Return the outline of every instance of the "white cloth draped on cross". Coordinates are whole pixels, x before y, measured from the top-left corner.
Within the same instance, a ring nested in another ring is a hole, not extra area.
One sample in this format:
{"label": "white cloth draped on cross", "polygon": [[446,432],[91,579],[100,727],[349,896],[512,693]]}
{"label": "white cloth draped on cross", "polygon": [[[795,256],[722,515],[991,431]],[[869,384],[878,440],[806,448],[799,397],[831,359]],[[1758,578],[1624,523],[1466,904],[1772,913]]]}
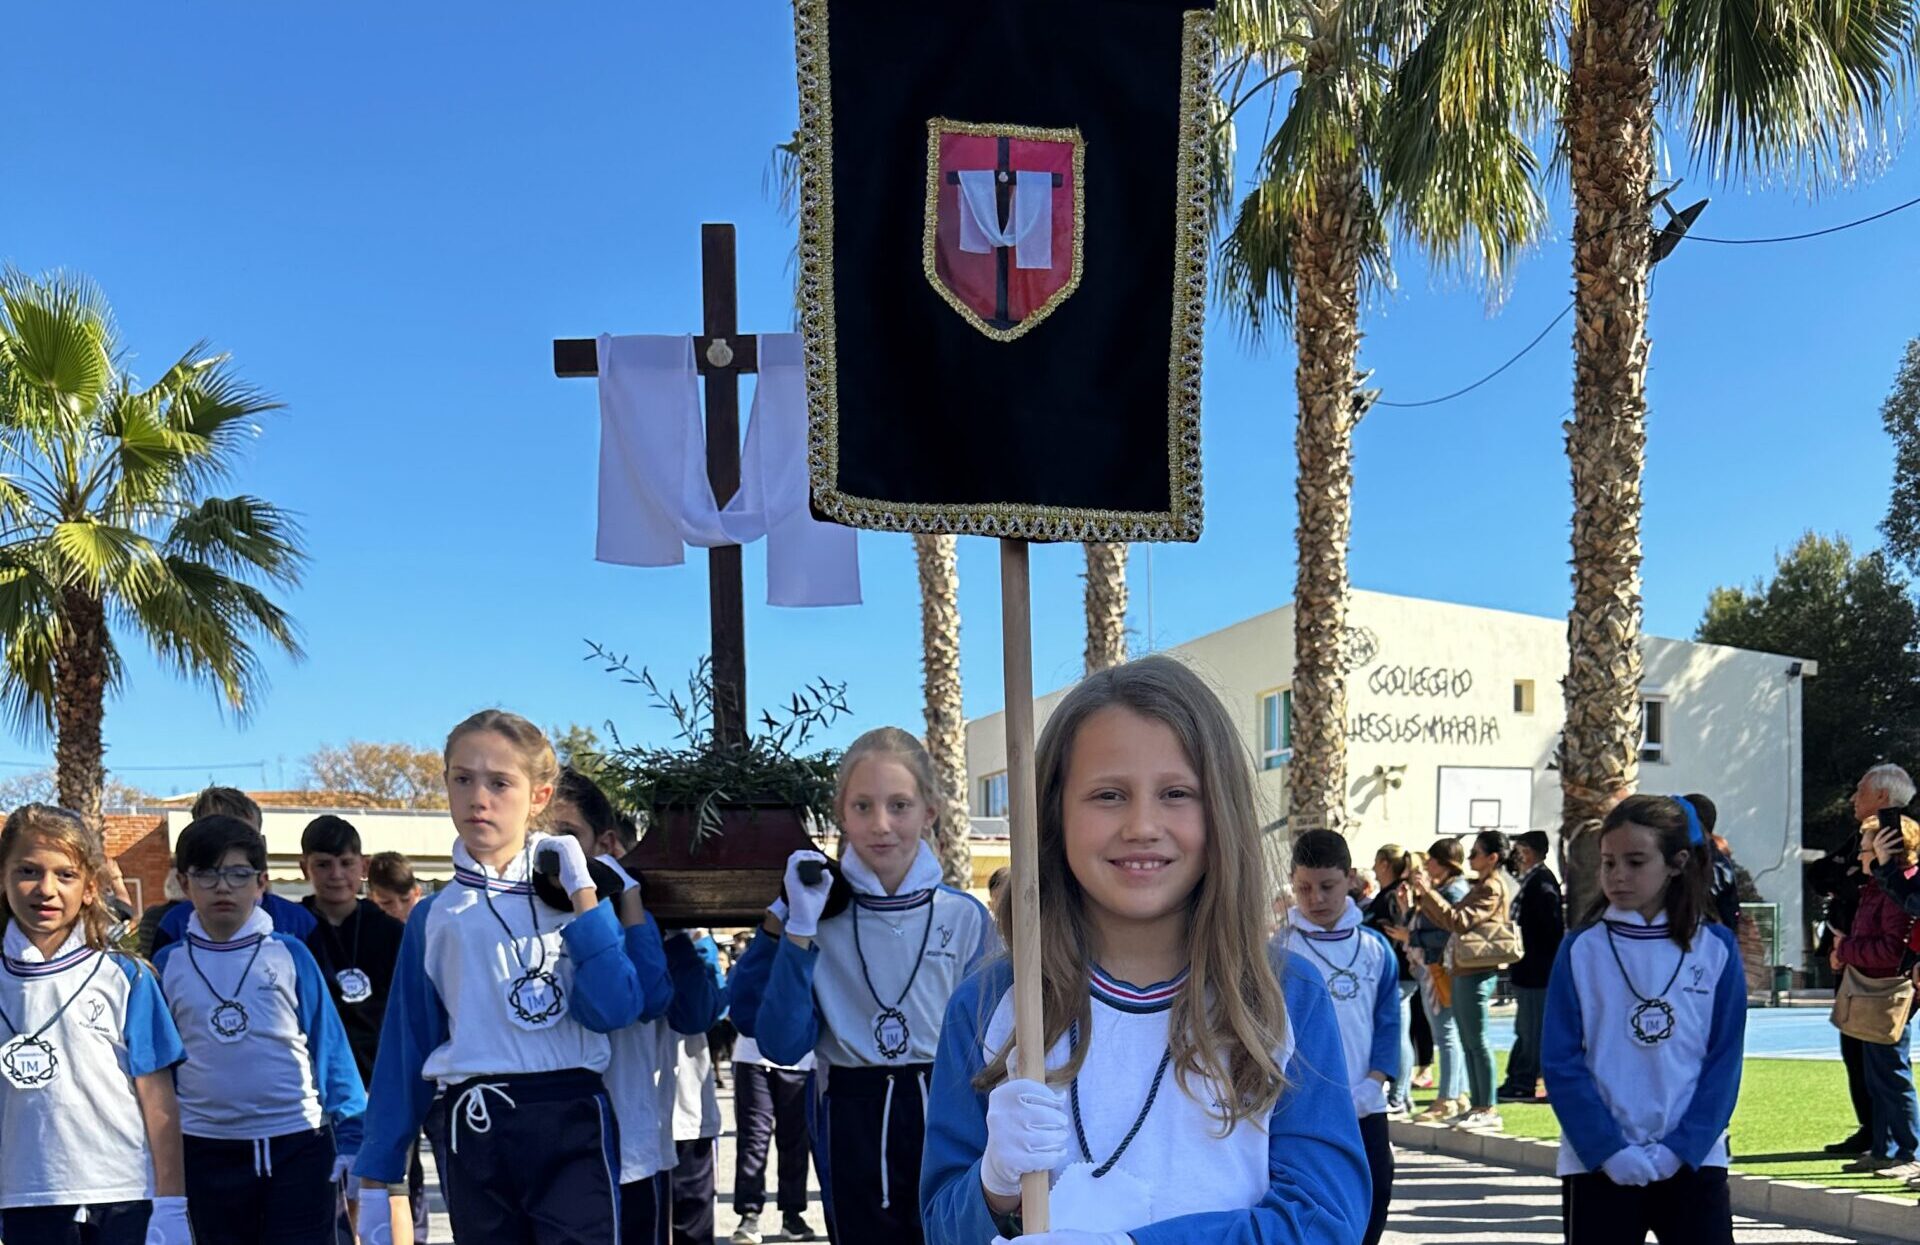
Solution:
{"label": "white cloth draped on cross", "polygon": [[1015,268],[1046,270],[1052,268],[1053,213],[1053,174],[1049,172],[1016,171],[1009,226],[1000,228],[997,200],[997,172],[989,169],[957,172],[960,189],[960,250],[983,255],[999,247],[1015,247]]}
{"label": "white cloth draped on cross", "polygon": [[597,349],[601,422],[597,561],[638,566],[683,564],[686,546],[744,545],[765,537],[768,551],[768,603],[777,606],[857,605],[861,599],[855,530],[813,519],[809,506],[806,401],[801,337],[790,334],[758,334],[758,376],[741,459],[741,487],[723,508],[717,504],[708,476],[706,442],[692,337],[680,335],[600,336]]}

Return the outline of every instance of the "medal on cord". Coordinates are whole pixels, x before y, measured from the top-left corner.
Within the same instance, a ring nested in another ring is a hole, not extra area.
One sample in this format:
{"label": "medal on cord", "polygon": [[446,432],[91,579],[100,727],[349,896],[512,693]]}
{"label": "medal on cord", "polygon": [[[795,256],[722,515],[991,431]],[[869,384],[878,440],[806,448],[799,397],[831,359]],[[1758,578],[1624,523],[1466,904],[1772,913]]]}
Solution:
{"label": "medal on cord", "polygon": [[874,1035],[878,1052],[883,1059],[894,1060],[904,1056],[909,1052],[911,1037],[907,1017],[901,1007],[910,993],[924,958],[934,920],[934,904],[931,894],[927,902],[928,913],[919,950],[905,986],[892,1006],[886,1005],[874,986],[861,944],[859,917],[860,905],[856,899],[852,907],[853,940],[865,983],[879,1010],[874,1022]]}
{"label": "medal on cord", "polygon": [[[335,981],[340,991],[342,1003],[359,1004],[369,999],[372,994],[371,981],[366,972],[358,967],[358,949],[363,922],[363,916],[357,902],[353,916],[355,927],[352,945],[348,955],[348,966],[335,972]],[[340,943],[338,931],[330,929],[330,939],[337,947]],[[326,917],[321,913],[320,920],[325,923]]]}
{"label": "medal on cord", "polygon": [[[538,958],[531,964],[521,955],[514,931],[493,903],[482,864],[482,897],[487,907],[506,934],[509,952],[523,972],[508,986],[507,1001],[510,1019],[518,1026],[529,1031],[545,1030],[556,1022],[564,1011],[564,992],[556,977],[546,967],[547,949],[539,927],[539,919],[533,889],[529,883],[526,891],[532,928],[532,935]],[[522,852],[523,860],[530,859],[531,843],[530,837]],[[530,877],[530,868],[522,870]]]}
{"label": "medal on cord", "polygon": [[1654,1046],[1672,1036],[1675,1021],[1675,1011],[1665,997],[1672,989],[1689,953],[1683,950],[1666,986],[1654,998],[1646,998],[1637,991],[1619,953],[1611,922],[1604,922],[1609,946],[1627,988],[1638,1004],[1631,1013],[1629,1019],[1634,1038],[1644,1046]]}
{"label": "medal on cord", "polygon": [[41,1090],[55,1081],[58,1075],[60,1063],[56,1049],[45,1037],[76,998],[85,992],[107,957],[96,951],[94,964],[79,988],[60,1005],[49,1019],[30,1035],[25,1033],[0,1009],[0,1020],[13,1036],[0,1047],[0,1078],[17,1090]]}
{"label": "medal on cord", "polygon": [[209,1028],[215,1039],[226,1044],[237,1043],[245,1037],[249,1029],[249,1016],[240,998],[251,969],[267,939],[265,935],[256,936],[252,952],[234,988],[232,998],[224,997],[200,967],[194,954],[193,937],[188,937],[186,951],[190,964],[217,1002],[208,1017]]}
{"label": "medal on cord", "polygon": [[1345,967],[1336,965],[1314,946],[1314,939],[1303,931],[1300,940],[1312,954],[1328,971],[1327,984],[1331,997],[1338,1001],[1349,1001],[1359,996],[1361,988],[1360,977],[1353,971],[1361,950],[1361,939],[1356,929],[1354,936],[1354,948]]}

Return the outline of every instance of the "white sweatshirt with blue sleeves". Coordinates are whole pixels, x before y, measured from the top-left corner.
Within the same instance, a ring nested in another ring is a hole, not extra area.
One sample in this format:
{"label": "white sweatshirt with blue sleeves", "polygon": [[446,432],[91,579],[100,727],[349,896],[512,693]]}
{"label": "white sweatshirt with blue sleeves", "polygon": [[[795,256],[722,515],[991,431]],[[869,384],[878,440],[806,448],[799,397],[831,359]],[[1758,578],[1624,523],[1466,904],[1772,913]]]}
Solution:
{"label": "white sweatshirt with blue sleeves", "polygon": [[[788,938],[757,940],[743,961],[750,979],[759,971],[746,963],[755,951],[772,958],[759,999],[734,997],[735,1022],[772,1059],[791,1066],[813,1050],[824,1067],[865,1067],[932,1062],[947,1001],[962,979],[997,941],[985,906],[969,894],[942,883],[939,863],[923,840],[904,880],[891,895],[851,849],[839,864],[855,895],[845,911],[821,922],[810,947],[803,948]],[[896,1006],[907,1017],[907,1051],[891,1058],[880,1051],[875,1021],[883,1008]],[[754,1013],[742,1024],[741,1011],[750,1005]]]}
{"label": "white sweatshirt with blue sleeves", "polygon": [[[339,1154],[358,1152],[367,1099],[345,1031],[311,951],[298,939],[276,931],[269,915],[257,907],[231,940],[212,940],[196,915],[189,922],[184,938],[155,952],[155,968],[188,1057],[174,1072],[182,1132],[193,1137],[254,1141],[332,1125]],[[234,1040],[221,1040],[214,1022],[214,1012],[235,1003],[245,1011],[245,1030]]]}
{"label": "white sweatshirt with blue sleeves", "polygon": [[[353,1172],[357,1177],[387,1183],[400,1181],[435,1088],[485,1076],[504,1076],[581,1069],[604,1073],[612,1051],[607,1035],[633,1023],[642,1012],[641,984],[612,904],[603,902],[581,915],[553,910],[533,894],[530,864],[542,835],[534,834],[523,851],[500,872],[482,866],[456,841],[454,884],[419,901],[408,920],[382,1026],[365,1145]],[[556,992],[516,995],[516,986],[533,968],[552,975]],[[549,1006],[535,1020],[526,1019],[529,1001]]]}
{"label": "white sweatshirt with blue sleeves", "polygon": [[1291,909],[1276,941],[1313,967],[1327,985],[1340,1034],[1355,1111],[1360,1118],[1387,1111],[1386,1084],[1368,1074],[1376,1072],[1388,1078],[1398,1075],[1401,1021],[1396,958],[1386,938],[1363,924],[1363,914],[1350,897],[1331,931],[1309,921],[1298,908]]}
{"label": "white sweatshirt with blue sleeves", "polygon": [[150,1199],[154,1193],[151,1150],[133,1080],[176,1066],[184,1057],[184,1049],[153,972],[133,957],[89,949],[78,930],[51,957],[43,956],[11,921],[6,926],[0,1005],[7,1022],[0,1043],[36,1034],[51,1048],[53,1062],[35,1088],[19,1088],[0,1078],[0,1207],[74,1206]]}
{"label": "white sweatshirt with blue sleeves", "polygon": [[[1720,924],[1701,924],[1685,952],[1671,939],[1664,913],[1651,923],[1639,914],[1610,906],[1601,921],[1570,934],[1560,947],[1550,980],[1542,1040],[1542,1070],[1563,1135],[1557,1169],[1562,1176],[1595,1171],[1625,1146],[1661,1143],[1692,1168],[1728,1166],[1727,1132],[1740,1084],[1746,1014],[1746,981],[1734,934]],[[1662,999],[1672,1012],[1670,1024],[1660,1007],[1644,1008],[1642,1000]],[[1648,1042],[1636,1034],[1636,1012],[1641,1035],[1669,1034]]]}
{"label": "white sweatshirt with blue sleeves", "polygon": [[[1140,1245],[1359,1245],[1371,1205],[1371,1181],[1353,1109],[1338,1032],[1324,983],[1299,956],[1270,948],[1287,1008],[1287,1031],[1275,1052],[1289,1084],[1266,1119],[1239,1123],[1223,1136],[1218,1087],[1204,1078],[1190,1078],[1191,1094],[1169,1070],[1143,1121],[1104,1181],[1114,1186],[1114,1201],[1146,1199],[1145,1222],[1120,1225],[1054,1221],[1053,1227],[1126,1232]],[[921,1187],[922,1222],[928,1245],[980,1245],[997,1235],[979,1177],[986,1137],[986,1097],[971,1082],[1011,1033],[1011,966],[1002,958],[966,979],[949,1003],[929,1095]],[[1141,1110],[1167,1045],[1167,1015],[1186,978],[1139,988],[1100,972],[1092,976],[1092,1032],[1079,1078],[1081,1111],[1091,1158],[1104,1162],[1119,1146]],[[1049,1068],[1063,1065],[1069,1053],[1064,1039],[1047,1055]]]}

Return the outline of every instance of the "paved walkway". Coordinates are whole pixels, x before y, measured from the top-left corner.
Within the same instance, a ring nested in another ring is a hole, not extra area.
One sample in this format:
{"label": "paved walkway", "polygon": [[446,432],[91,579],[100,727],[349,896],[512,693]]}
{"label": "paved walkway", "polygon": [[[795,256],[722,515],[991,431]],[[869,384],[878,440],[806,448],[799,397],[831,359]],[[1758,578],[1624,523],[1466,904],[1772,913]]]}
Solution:
{"label": "paved walkway", "polygon": [[[1395,1195],[1384,1245],[1562,1245],[1559,1185],[1555,1179],[1423,1152],[1398,1150]],[[1885,1245],[1884,1238],[1833,1234],[1736,1217],[1736,1241],[1741,1245]]]}

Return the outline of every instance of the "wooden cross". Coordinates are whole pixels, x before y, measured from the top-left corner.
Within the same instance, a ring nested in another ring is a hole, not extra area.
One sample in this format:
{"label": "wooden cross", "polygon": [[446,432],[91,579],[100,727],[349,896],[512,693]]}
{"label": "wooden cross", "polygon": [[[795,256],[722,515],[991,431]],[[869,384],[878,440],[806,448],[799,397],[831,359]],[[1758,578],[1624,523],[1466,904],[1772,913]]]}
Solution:
{"label": "wooden cross", "polygon": [[[705,380],[705,425],[708,476],[717,506],[724,508],[740,486],[739,376],[757,372],[758,336],[738,334],[737,315],[735,229],[731,223],[704,223],[701,228],[702,255],[703,333],[694,338],[697,371]],[[746,679],[741,548],[725,544],[708,550],[714,729],[716,744],[738,746],[746,742]],[[557,377],[597,377],[597,343],[595,338],[553,340],[554,369]]]}
{"label": "wooden cross", "polygon": [[[1010,138],[1003,136],[997,139],[996,166],[996,200],[998,215],[997,225],[1004,229],[1009,220],[1011,192],[1015,171],[1011,166]],[[1016,322],[1011,318],[1009,304],[1009,267],[1011,256],[1010,248],[998,245],[995,249],[996,261],[996,313],[987,323],[998,329],[1013,328]],[[958,171],[947,173],[947,184],[957,186],[961,183]],[[1056,190],[1063,185],[1063,175],[1056,173],[1051,178],[1052,185]]]}

